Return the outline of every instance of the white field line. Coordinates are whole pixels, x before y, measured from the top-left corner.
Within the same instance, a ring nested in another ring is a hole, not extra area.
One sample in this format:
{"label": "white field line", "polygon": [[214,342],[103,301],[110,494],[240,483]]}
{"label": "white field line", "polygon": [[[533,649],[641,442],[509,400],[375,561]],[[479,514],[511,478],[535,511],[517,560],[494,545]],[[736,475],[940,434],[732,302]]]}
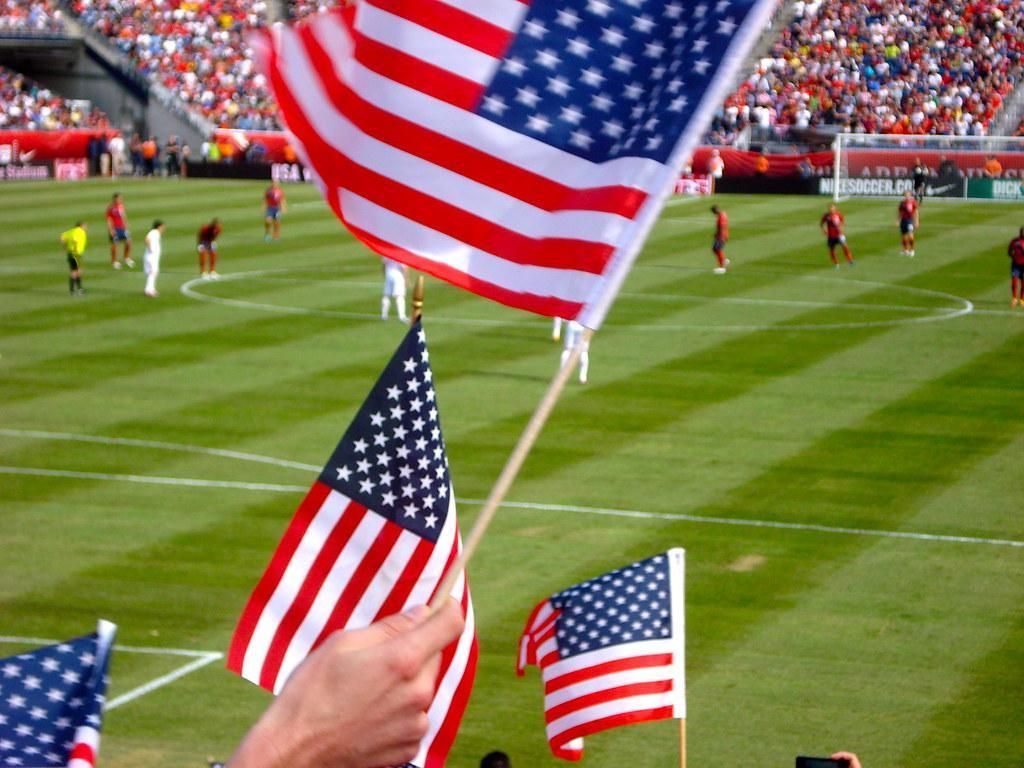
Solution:
{"label": "white field line", "polygon": [[[849,308],[874,311],[918,312],[914,317],[869,321],[831,322],[800,324],[703,324],[699,323],[637,324],[608,322],[605,326],[647,332],[661,332],[695,330],[731,332],[784,331],[813,331],[881,327],[944,321],[971,314],[976,311],[972,302],[962,297],[933,290],[861,280],[805,276],[809,280],[831,281],[892,289],[956,302],[960,306],[948,307],[924,307],[908,305],[847,304],[843,302],[812,302],[793,300],[729,297],[722,298],[679,295],[627,293],[621,295],[635,299],[657,301],[672,299],[696,299],[713,303],[728,303],[752,305],[828,308]],[[182,294],[194,300],[228,306],[293,315],[378,320],[379,314],[341,311],[273,304],[213,296],[197,291],[194,287],[211,282],[196,278],[183,284],[180,289]],[[446,317],[435,313],[431,315],[431,322],[438,324],[493,327],[538,325],[535,319],[512,319],[504,320]],[[234,273],[222,276],[221,282],[242,280],[292,271],[286,268]],[[335,283],[346,281],[334,279]]]}
{"label": "white field line", "polygon": [[[128,691],[105,703],[104,711],[112,710],[137,699],[223,658],[223,654],[215,651],[197,651],[185,649],[149,647],[141,647],[114,645],[113,650],[120,652],[191,657],[191,661],[176,669]],[[52,645],[60,641],[51,639],[16,636],[0,636],[0,643],[15,643],[41,646]]]}
{"label": "white field line", "polygon": [[[914,532],[851,528],[813,524],[749,519],[691,515],[675,513],[660,513],[635,510],[524,502],[506,502],[501,505],[506,508],[642,519],[649,519],[706,524],[808,531],[831,534],[864,536],[964,544],[978,544],[1024,548],[1024,541],[981,537],[943,535]],[[0,474],[16,474],[64,477],[153,484],[236,489],[294,493],[306,491],[309,486],[282,485],[153,476],[125,475],[0,466]],[[484,504],[483,500],[458,498],[456,503],[475,506]]]}

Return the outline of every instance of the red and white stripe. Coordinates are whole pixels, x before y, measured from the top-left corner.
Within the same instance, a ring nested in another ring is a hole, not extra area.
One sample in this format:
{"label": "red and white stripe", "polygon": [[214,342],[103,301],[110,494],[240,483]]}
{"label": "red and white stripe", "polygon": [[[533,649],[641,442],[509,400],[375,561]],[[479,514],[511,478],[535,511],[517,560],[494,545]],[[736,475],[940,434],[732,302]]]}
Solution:
{"label": "red and white stripe", "polygon": [[547,599],[536,606],[520,639],[517,674],[523,676],[527,665],[539,666],[544,684],[544,702],[546,733],[552,753],[563,760],[581,760],[584,748],[584,737],[613,727],[654,720],[685,717],[685,622],[683,601],[684,555],[681,549],[669,550],[672,591],[672,638],[636,641],[562,658],[558,648],[556,623],[561,613]]}
{"label": "red and white stripe", "polygon": [[95,768],[99,749],[100,735],[99,731],[91,726],[79,726],[76,730],[73,741],[73,746],[68,757],[67,768]]}
{"label": "red and white stripe", "polygon": [[[417,536],[317,481],[303,500],[240,619],[228,654],[228,668],[269,690],[279,692],[296,666],[333,631],[364,627],[381,618],[429,602],[461,548],[453,501],[436,544]],[[428,712],[430,728],[414,764],[423,768],[442,768],[469,698],[475,673],[477,652],[473,610],[464,573],[452,588],[451,595],[461,603],[467,622],[459,640],[443,652],[436,694]]]}
{"label": "red and white stripe", "polygon": [[672,174],[666,165],[643,158],[621,158],[598,165],[498,125],[473,113],[527,11],[526,3],[513,0],[363,0],[355,13],[345,10],[319,16],[297,29],[277,26],[258,46],[285,120],[305,163],[316,170],[331,208],[357,236],[376,251],[498,301],[535,312],[578,319],[591,327],[598,326],[633,254],[641,212],[666,191]]}

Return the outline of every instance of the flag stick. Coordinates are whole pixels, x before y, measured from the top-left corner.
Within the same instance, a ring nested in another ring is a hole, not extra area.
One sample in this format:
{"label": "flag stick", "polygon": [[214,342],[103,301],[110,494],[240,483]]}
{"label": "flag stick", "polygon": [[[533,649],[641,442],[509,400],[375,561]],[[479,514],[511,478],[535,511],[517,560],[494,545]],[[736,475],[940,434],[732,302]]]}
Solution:
{"label": "flag stick", "polygon": [[680,768],[686,768],[686,758],[687,754],[686,743],[686,718],[680,718],[679,721]]}
{"label": "flag stick", "polygon": [[465,540],[463,550],[443,579],[429,606],[435,611],[443,605],[455,582],[473,555],[533,446],[593,334],[593,329],[585,328],[565,364],[559,368],[519,439],[489,495],[472,529]]}
{"label": "flag stick", "polygon": [[410,325],[414,324],[422,317],[424,300],[425,286],[424,277],[421,273],[416,280],[413,292],[412,305],[412,309],[410,319]]}

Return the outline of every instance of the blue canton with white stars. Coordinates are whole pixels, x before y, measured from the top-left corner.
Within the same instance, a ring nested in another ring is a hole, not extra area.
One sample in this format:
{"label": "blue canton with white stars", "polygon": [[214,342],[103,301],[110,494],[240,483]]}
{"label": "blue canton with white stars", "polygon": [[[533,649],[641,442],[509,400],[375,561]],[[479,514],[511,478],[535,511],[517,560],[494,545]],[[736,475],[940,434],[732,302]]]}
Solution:
{"label": "blue canton with white stars", "polygon": [[98,730],[101,724],[101,711],[109,678],[96,673],[97,635],[91,635],[16,656],[0,659],[0,766],[66,766],[77,726],[90,725]]}
{"label": "blue canton with white stars", "polygon": [[405,529],[436,543],[446,518],[451,485],[448,463],[440,425],[425,335],[418,322],[408,333],[335,450],[320,477],[320,481]]}
{"label": "blue canton with white stars", "polygon": [[562,659],[607,647],[641,641],[671,638],[671,588],[668,556],[658,555],[574,586],[553,596],[549,602],[562,613],[556,621],[557,645]]}
{"label": "blue canton with white stars", "polygon": [[646,157],[663,163],[667,159],[718,68],[729,43],[752,5],[748,0],[535,0],[476,111],[494,122],[591,161],[600,162],[623,156]]}

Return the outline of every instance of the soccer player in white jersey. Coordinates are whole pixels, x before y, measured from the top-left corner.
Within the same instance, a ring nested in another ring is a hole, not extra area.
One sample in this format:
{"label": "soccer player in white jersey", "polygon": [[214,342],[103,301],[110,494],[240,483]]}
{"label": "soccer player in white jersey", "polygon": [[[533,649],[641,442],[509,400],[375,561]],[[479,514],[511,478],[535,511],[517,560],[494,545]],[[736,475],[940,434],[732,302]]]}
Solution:
{"label": "soccer player in white jersey", "polygon": [[149,297],[157,297],[156,283],[159,272],[162,246],[161,241],[165,224],[159,219],[154,221],[152,227],[145,237],[144,266],[146,277],[146,283],[144,294]]}
{"label": "soccer player in white jersey", "polygon": [[[580,340],[582,336],[584,327],[573,319],[567,323],[564,336],[563,349],[561,356],[561,366],[565,366],[572,350]],[[579,362],[579,379],[580,383],[587,383],[589,364],[589,343],[584,343],[583,349]]]}
{"label": "soccer player in white jersey", "polygon": [[400,321],[406,321],[405,295],[406,289],[406,266],[386,257],[382,257],[384,277],[383,295],[381,301],[381,319],[388,319],[391,298],[395,301],[397,315]]}
{"label": "soccer player in white jersey", "polygon": [[562,331],[563,321],[562,317],[554,317],[552,327],[552,340],[556,342],[560,340]]}

